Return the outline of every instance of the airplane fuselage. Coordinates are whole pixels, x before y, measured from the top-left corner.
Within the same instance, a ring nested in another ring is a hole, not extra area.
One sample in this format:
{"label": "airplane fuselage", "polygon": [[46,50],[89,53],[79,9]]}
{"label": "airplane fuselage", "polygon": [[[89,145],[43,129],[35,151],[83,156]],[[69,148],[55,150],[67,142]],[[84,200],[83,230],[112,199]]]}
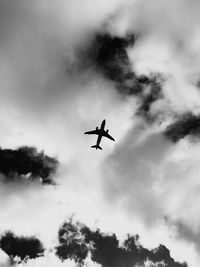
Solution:
{"label": "airplane fuselage", "polygon": [[97,141],[96,145],[99,146],[100,143],[103,135],[105,125],[106,121],[105,119],[104,119],[101,125],[100,129],[100,133],[97,139]]}
{"label": "airplane fuselage", "polygon": [[101,131],[104,131],[105,123],[106,125],[106,120],[105,119],[102,121],[101,128],[100,127]]}

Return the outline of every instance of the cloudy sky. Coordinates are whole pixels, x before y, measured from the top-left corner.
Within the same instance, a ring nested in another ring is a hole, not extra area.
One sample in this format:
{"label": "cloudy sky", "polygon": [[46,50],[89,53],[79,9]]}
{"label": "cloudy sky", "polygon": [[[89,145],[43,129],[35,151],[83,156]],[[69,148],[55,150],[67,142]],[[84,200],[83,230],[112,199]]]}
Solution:
{"label": "cloudy sky", "polygon": [[[200,19],[199,15],[200,5],[198,0],[174,0],[172,4],[165,0],[33,0],[0,0],[0,267],[64,267],[86,266],[91,267],[163,267],[198,267],[200,258],[200,164]],[[99,125],[106,118],[106,128],[116,141],[102,140],[102,151],[90,149],[96,143],[96,136],[85,136],[84,131],[93,130]]]}

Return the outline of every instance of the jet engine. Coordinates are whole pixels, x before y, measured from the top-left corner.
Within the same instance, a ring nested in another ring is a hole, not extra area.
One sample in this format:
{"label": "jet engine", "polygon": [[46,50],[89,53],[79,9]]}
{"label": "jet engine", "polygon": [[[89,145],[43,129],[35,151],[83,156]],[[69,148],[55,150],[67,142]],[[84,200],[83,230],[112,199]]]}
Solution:
{"label": "jet engine", "polygon": [[109,131],[107,128],[106,132],[108,133]]}
{"label": "jet engine", "polygon": [[98,130],[98,127],[96,127],[96,130]]}

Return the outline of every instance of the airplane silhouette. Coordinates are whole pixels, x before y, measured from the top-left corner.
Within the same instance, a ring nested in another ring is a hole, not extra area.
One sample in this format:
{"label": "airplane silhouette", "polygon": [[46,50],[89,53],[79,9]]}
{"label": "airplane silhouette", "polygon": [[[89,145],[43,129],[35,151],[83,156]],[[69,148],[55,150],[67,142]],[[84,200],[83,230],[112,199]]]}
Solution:
{"label": "airplane silhouette", "polygon": [[94,134],[98,135],[97,141],[96,145],[90,146],[93,148],[99,149],[103,150],[102,149],[99,144],[100,144],[101,140],[103,136],[108,138],[114,141],[116,140],[108,134],[109,130],[107,128],[106,132],[104,129],[106,122],[106,120],[104,119],[101,124],[100,130],[97,126],[96,129],[96,130],[86,132],[83,134]]}

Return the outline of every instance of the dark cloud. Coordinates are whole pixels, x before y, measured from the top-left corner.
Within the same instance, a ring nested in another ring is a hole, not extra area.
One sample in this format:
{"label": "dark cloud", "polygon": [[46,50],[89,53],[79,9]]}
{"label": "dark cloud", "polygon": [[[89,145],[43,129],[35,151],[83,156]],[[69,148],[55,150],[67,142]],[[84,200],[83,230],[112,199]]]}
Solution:
{"label": "dark cloud", "polygon": [[108,33],[103,34],[97,34],[90,48],[90,52],[89,57],[93,59],[98,71],[100,71],[104,76],[110,80],[114,81],[118,90],[123,93],[128,94],[135,94],[139,93],[141,89],[139,84],[135,75],[132,71],[127,52],[127,48],[133,46],[135,40],[134,35],[129,35],[125,37],[112,36]]}
{"label": "dark cloud", "polygon": [[200,136],[200,116],[197,116],[191,113],[185,113],[172,124],[168,126],[164,134],[165,134],[165,136],[174,142],[178,142],[181,139],[189,135],[191,136],[198,137]]}
{"label": "dark cloud", "polygon": [[153,263],[157,263],[157,266],[163,266],[163,262],[166,266],[175,267],[185,267],[188,265],[185,263],[179,263],[174,260],[170,255],[170,251],[163,245],[159,245],[159,247],[153,250],[149,250],[140,245],[138,235],[132,236],[130,234],[120,247],[119,241],[115,234],[106,234],[102,233],[98,230],[92,231],[88,227],[84,225],[79,223],[74,223],[71,219],[69,222],[65,222],[61,227],[59,231],[59,245],[56,249],[56,253],[59,258],[64,261],[69,258],[74,259],[76,263],[82,265],[89,251],[91,254],[91,259],[95,262],[99,263],[104,267],[132,267],[138,265],[145,266],[145,262],[149,260]]}
{"label": "dark cloud", "polygon": [[84,236],[82,234],[80,230],[81,230],[81,225],[77,223],[78,224],[74,224],[71,219],[69,222],[65,222],[61,227],[59,230],[58,236],[59,240],[59,245],[56,249],[56,253],[58,257],[62,260],[68,259],[69,258],[75,260],[75,262],[79,263],[79,264],[83,263],[88,254],[89,250]]}
{"label": "dark cloud", "polygon": [[9,149],[0,149],[0,173],[4,175],[4,182],[10,182],[25,179],[30,180],[34,180],[41,179],[43,184],[55,184],[51,176],[54,174],[57,168],[58,164],[57,160],[46,155],[42,152],[38,152],[34,147],[23,147],[19,148],[15,150]]}
{"label": "dark cloud", "polygon": [[156,101],[159,99],[161,99],[163,96],[161,88],[162,79],[161,79],[160,75],[156,74],[155,74],[148,77],[144,75],[138,77],[138,80],[143,89],[140,98],[141,98],[140,103],[140,105],[137,114],[140,115],[144,116],[147,120],[152,119],[152,117],[150,113],[151,105]]}
{"label": "dark cloud", "polygon": [[20,237],[16,236],[11,232],[6,232],[0,239],[0,246],[3,251],[10,257],[11,263],[14,263],[15,261],[14,259],[16,256],[20,258],[21,261],[26,261],[29,257],[29,259],[33,259],[39,257],[43,255],[44,251],[43,245],[41,243],[37,238],[33,237]]}
{"label": "dark cloud", "polygon": [[152,104],[158,99],[162,97],[161,86],[162,81],[160,75],[156,74],[151,74],[149,77],[145,75],[138,76],[133,72],[132,68],[127,51],[128,48],[134,47],[135,37],[132,33],[124,37],[114,36],[108,33],[100,33],[95,36],[92,44],[89,48],[89,53],[87,56],[89,59],[89,64],[94,64],[97,70],[104,75],[104,77],[114,82],[117,89],[121,94],[126,95],[134,95],[139,98],[139,102],[138,115],[141,115],[148,119],[150,118],[150,109]]}

